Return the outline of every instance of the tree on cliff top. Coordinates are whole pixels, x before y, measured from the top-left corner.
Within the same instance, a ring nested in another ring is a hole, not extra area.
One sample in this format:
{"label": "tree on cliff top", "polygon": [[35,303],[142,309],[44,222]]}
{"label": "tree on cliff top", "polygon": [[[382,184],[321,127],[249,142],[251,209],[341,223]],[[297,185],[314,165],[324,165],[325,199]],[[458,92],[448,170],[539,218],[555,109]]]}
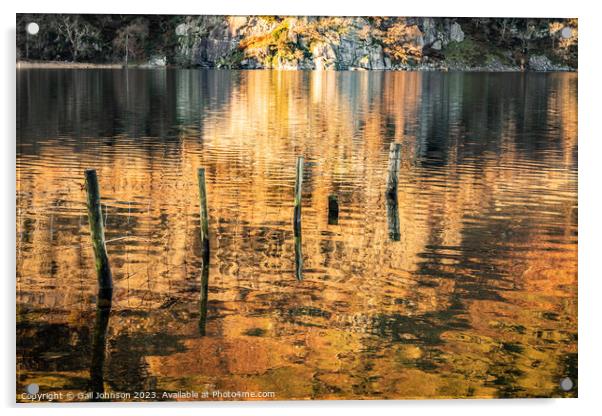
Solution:
{"label": "tree on cliff top", "polygon": [[62,36],[67,42],[72,56],[73,61],[77,61],[80,57],[89,55],[101,49],[98,41],[100,37],[100,33],[98,29],[91,25],[78,15],[57,15],[56,26],[58,34]]}
{"label": "tree on cliff top", "polygon": [[146,45],[149,34],[148,20],[139,17],[127,25],[117,30],[115,37],[113,41],[114,52],[116,56],[124,56],[126,63],[130,59],[142,59],[146,58]]}

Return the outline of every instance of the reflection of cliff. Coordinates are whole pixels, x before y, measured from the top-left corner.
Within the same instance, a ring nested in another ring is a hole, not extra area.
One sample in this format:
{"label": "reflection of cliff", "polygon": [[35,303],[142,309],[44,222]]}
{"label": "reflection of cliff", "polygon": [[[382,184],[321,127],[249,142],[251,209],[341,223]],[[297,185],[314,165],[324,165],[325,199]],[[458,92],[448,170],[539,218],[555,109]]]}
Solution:
{"label": "reflection of cliff", "polygon": [[[115,391],[130,383],[160,390],[213,387],[283,391],[277,398],[336,397],[494,396],[510,394],[532,396],[560,394],[554,390],[568,358],[576,352],[576,77],[571,75],[481,75],[400,73],[206,72],[131,72],[125,91],[123,74],[91,73],[79,81],[86,92],[101,76],[104,93],[84,96],[69,81],[21,72],[18,91],[31,99],[36,112],[20,108],[18,171],[18,305],[33,339],[50,324],[83,328],[82,314],[91,309],[95,282],[84,214],[83,169],[93,166],[98,169],[107,223],[108,248],[116,286],[108,337],[107,382]],[[206,166],[212,241],[207,337],[198,338],[198,296],[200,272],[196,167]],[[388,147],[393,140],[404,145],[399,194],[400,242],[389,241],[384,196]],[[306,158],[303,203],[304,282],[294,281],[292,213],[295,158],[302,153]],[[38,378],[28,359],[36,350],[28,344],[20,347],[22,384]],[[327,196],[337,192],[341,209],[338,226],[328,226]],[[44,82],[61,85],[71,98],[49,98],[37,88]],[[32,126],[42,124],[49,134],[32,134]],[[72,118],[57,116],[65,106],[71,108]],[[122,371],[117,364],[127,356],[130,360]],[[75,371],[61,364],[55,371]],[[47,356],[44,369],[57,359]]]}

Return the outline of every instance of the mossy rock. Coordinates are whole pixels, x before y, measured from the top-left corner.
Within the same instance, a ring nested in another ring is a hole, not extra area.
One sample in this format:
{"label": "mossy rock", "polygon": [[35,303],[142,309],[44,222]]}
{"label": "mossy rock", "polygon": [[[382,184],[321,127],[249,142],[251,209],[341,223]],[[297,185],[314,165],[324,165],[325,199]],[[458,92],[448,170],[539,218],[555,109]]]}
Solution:
{"label": "mossy rock", "polygon": [[442,49],[443,54],[447,60],[454,63],[470,65],[473,66],[482,65],[486,63],[486,58],[489,51],[487,47],[466,37],[465,40],[461,42],[451,42]]}

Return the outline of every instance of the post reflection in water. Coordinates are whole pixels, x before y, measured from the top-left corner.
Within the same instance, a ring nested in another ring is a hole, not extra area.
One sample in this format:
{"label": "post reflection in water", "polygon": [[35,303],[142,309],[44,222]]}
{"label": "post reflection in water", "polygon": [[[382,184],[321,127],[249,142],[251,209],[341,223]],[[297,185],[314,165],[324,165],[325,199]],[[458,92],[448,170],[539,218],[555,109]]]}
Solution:
{"label": "post reflection in water", "polygon": [[304,157],[298,157],[296,164],[295,190],[293,227],[295,251],[295,276],[300,282],[303,278],[303,264],[302,241],[302,219],[301,215],[302,199],[303,169],[304,161]]}
{"label": "post reflection in water", "polygon": [[207,307],[208,303],[208,293],[209,271],[209,257],[208,253],[203,256],[201,269],[200,290],[199,317],[199,332],[202,337],[206,335]]}
{"label": "post reflection in water", "polygon": [[[274,391],[277,399],[316,399],[577,396],[577,387],[565,393],[557,387],[564,376],[577,382],[577,73],[538,74],[164,70],[127,70],[89,70],[17,70],[17,396],[32,382],[43,391],[88,392],[88,367],[90,352],[99,350],[88,316],[95,309],[96,279],[85,214],[87,205],[80,172],[88,168],[97,169],[114,287],[111,324],[106,331],[104,386],[107,390],[200,391],[209,385],[219,390]],[[197,166],[206,168],[211,248],[211,286],[201,254]],[[305,156],[303,183],[303,280],[295,280],[299,249],[292,223],[297,156]],[[390,143],[402,144],[396,204],[385,202]],[[329,224],[328,195],[338,196],[338,223]],[[99,312],[98,324],[109,318]]]}
{"label": "post reflection in water", "polygon": [[388,196],[386,198],[387,218],[389,234],[389,238],[393,241],[400,241],[401,236],[400,229],[398,207],[398,202],[397,195]]}
{"label": "post reflection in water", "polygon": [[105,391],[104,386],[104,369],[106,345],[106,339],[112,303],[112,289],[99,289],[97,300],[96,314],[93,333],[91,362],[90,367],[90,378],[89,391],[93,393],[93,400]]}
{"label": "post reflection in water", "polygon": [[296,279],[300,281],[303,280],[303,263],[302,240],[302,235],[300,231],[294,238],[295,262],[295,275]]}

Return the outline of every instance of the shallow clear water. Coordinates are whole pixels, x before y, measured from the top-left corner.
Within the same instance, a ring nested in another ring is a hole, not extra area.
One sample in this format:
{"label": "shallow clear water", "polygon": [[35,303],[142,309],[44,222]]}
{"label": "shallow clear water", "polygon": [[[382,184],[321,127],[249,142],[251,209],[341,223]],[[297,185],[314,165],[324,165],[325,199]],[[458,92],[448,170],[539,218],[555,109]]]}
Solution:
{"label": "shallow clear water", "polygon": [[[407,398],[576,396],[576,390],[564,393],[557,387],[562,376],[577,377],[577,74],[537,74],[163,70],[27,70],[17,71],[17,399],[29,383],[39,383],[41,392],[83,393],[99,383],[107,391],[274,391],[276,399]],[[98,169],[110,259],[115,285],[104,348],[94,344],[95,324],[106,321],[96,309],[96,278],[86,215],[83,171],[88,168]],[[206,167],[211,242],[205,336],[199,328],[200,255],[198,190],[196,168]],[[390,143],[403,144],[398,196],[399,241],[391,240],[385,191]],[[303,280],[296,280],[292,221],[296,157],[305,156],[302,211]],[[337,194],[340,207],[338,225],[328,223],[328,194]],[[91,380],[90,367],[103,349],[107,357]]]}

